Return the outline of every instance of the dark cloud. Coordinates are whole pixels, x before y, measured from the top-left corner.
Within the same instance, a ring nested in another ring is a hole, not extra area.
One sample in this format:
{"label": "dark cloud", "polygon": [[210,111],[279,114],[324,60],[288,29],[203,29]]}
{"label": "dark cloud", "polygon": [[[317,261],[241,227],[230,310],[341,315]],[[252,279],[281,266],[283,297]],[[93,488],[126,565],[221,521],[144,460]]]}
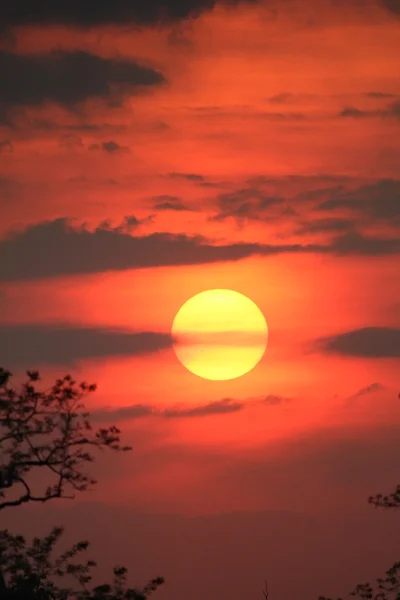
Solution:
{"label": "dark cloud", "polygon": [[400,17],[400,4],[398,0],[380,0],[381,4],[389,11],[395,15]]}
{"label": "dark cloud", "polygon": [[[159,72],[149,67],[142,66],[134,62],[122,59],[104,58],[82,51],[69,52],[63,51],[54,51],[48,54],[20,55],[0,50],[0,107],[5,111],[16,106],[36,106],[45,101],[52,101],[67,107],[72,107],[90,98],[117,98],[122,93],[128,91],[132,93],[143,86],[155,86],[165,82],[164,76]],[[13,3],[7,3],[10,7]]]}
{"label": "dark cloud", "polygon": [[350,118],[363,118],[372,116],[376,116],[376,111],[367,111],[361,110],[355,107],[345,107],[338,115],[339,117]]}
{"label": "dark cloud", "polygon": [[318,96],[314,94],[298,94],[287,92],[284,92],[270,96],[267,101],[272,104],[292,104],[307,100],[311,100],[317,98]]}
{"label": "dark cloud", "polygon": [[316,206],[317,210],[330,211],[341,209],[347,209],[360,212],[373,219],[386,220],[392,224],[400,221],[400,181],[389,179],[379,181],[369,185],[362,186],[354,190],[349,191],[342,188],[338,188],[334,190],[330,198]]}
{"label": "dark cloud", "polygon": [[84,147],[84,145],[81,137],[75,134],[67,134],[63,136],[62,136],[59,142],[60,147],[64,148],[68,150],[76,150]]}
{"label": "dark cloud", "polygon": [[202,182],[206,179],[203,175],[192,173],[185,173],[173,172],[168,174],[169,179],[170,178],[177,179],[184,179],[195,182]]}
{"label": "dark cloud", "polygon": [[261,399],[262,402],[268,405],[274,406],[283,404],[292,401],[290,400],[292,399],[281,396],[272,394],[269,394]]}
{"label": "dark cloud", "polygon": [[[28,0],[14,0],[1,3],[0,14],[0,24],[4,29],[20,25],[39,25],[60,24],[88,28],[103,25],[119,25],[134,24],[147,25],[162,22],[172,22],[197,16],[203,11],[212,9],[216,3],[216,0],[148,0],[144,1],[132,0],[87,0],[83,2],[78,0],[58,0],[54,2],[47,0],[37,0],[33,3]],[[222,0],[222,3],[235,5],[246,0]]]}
{"label": "dark cloud", "polygon": [[217,201],[220,211],[209,220],[220,221],[231,217],[242,223],[245,219],[258,219],[270,214],[272,207],[280,206],[285,202],[284,198],[267,194],[255,187],[251,187],[217,195]]}
{"label": "dark cloud", "polygon": [[168,409],[162,412],[162,415],[168,418],[179,418],[198,417],[236,412],[242,410],[245,405],[241,403],[228,398],[219,401],[216,401],[203,406],[198,406],[193,408],[183,409]]}
{"label": "dark cloud", "polygon": [[261,402],[266,405],[273,406],[280,405],[291,400],[280,396],[271,394],[261,398],[251,399],[244,401],[238,401],[230,398],[226,398],[203,405],[187,408],[169,408],[161,409],[148,405],[138,404],[102,410],[97,410],[92,413],[92,417],[97,420],[120,420],[138,418],[149,416],[169,419],[192,418],[206,417],[208,416],[228,414],[240,411],[252,404]]}
{"label": "dark cloud", "polygon": [[251,116],[255,118],[263,118],[267,120],[278,121],[288,120],[292,120],[296,121],[299,120],[303,120],[307,118],[304,113],[296,112],[267,112],[263,112],[255,113]]}
{"label": "dark cloud", "polygon": [[172,339],[169,334],[153,332],[131,332],[98,328],[82,328],[65,325],[29,325],[0,325],[0,363],[11,367],[20,365],[32,368],[42,364],[59,365],[75,365],[79,360],[118,356],[127,356],[140,355],[155,352],[171,347]]}
{"label": "dark cloud", "polygon": [[143,417],[150,416],[154,414],[152,406],[147,405],[137,404],[135,405],[124,406],[106,410],[96,410],[91,412],[91,419],[94,421],[108,421],[109,419],[116,420],[124,420],[135,419]]}
{"label": "dark cloud", "polygon": [[283,104],[293,99],[296,96],[292,93],[283,93],[285,92],[273,95],[268,98],[268,102],[275,104]]}
{"label": "dark cloud", "polygon": [[317,341],[317,348],[325,352],[339,354],[346,356],[369,358],[393,358],[400,357],[400,329],[387,327],[366,327],[324,338]]}
{"label": "dark cloud", "polygon": [[396,101],[389,104],[384,108],[372,110],[362,110],[352,106],[346,107],[341,111],[339,112],[338,117],[343,118],[353,118],[357,119],[372,118],[393,118],[400,119],[400,101]]}
{"label": "dark cloud", "polygon": [[[276,121],[293,120],[291,121],[303,120],[307,118],[306,114],[299,112],[286,112],[256,111],[249,105],[239,105],[230,109],[220,106],[201,106],[193,109],[198,119],[223,119],[227,118],[231,119],[248,120],[265,120]],[[275,99],[276,105],[278,103]]]}
{"label": "dark cloud", "polygon": [[367,97],[377,99],[382,99],[393,98],[397,96],[394,94],[382,92],[377,92],[371,91],[373,92],[366,92],[364,95]]}
{"label": "dark cloud", "polygon": [[24,114],[21,120],[21,114],[18,114],[18,122],[15,117],[13,122],[14,126],[24,130],[31,129],[36,131],[67,132],[67,131],[74,132],[78,134],[103,132],[116,133],[126,132],[127,126],[123,124],[111,124],[106,122],[100,123],[88,123],[80,122],[73,124],[67,124],[51,120],[34,117]]}
{"label": "dark cloud", "polygon": [[[133,230],[137,228],[142,224],[152,220],[152,217],[146,217],[143,219],[139,219],[134,215],[126,215],[120,224],[116,226],[113,226],[111,220],[106,220],[99,224],[98,229],[112,233],[123,234],[129,233]],[[114,184],[117,182],[111,182]]]}
{"label": "dark cloud", "polygon": [[312,221],[304,223],[296,229],[295,233],[300,235],[305,234],[322,233],[326,233],[347,232],[354,228],[354,220],[337,218],[329,218],[325,219],[319,219]]}
{"label": "dark cloud", "polygon": [[349,398],[353,399],[361,397],[372,394],[373,393],[382,391],[387,390],[385,386],[378,382],[375,382],[359,390]]}
{"label": "dark cloud", "polygon": [[211,240],[198,236],[191,237],[184,234],[155,233],[144,236],[132,236],[129,231],[142,222],[132,216],[126,217],[121,225],[114,227],[107,221],[98,226],[93,232],[82,226],[73,228],[67,219],[62,218],[33,225],[22,231],[10,233],[0,243],[0,281],[11,281],[93,273],[164,266],[204,264],[238,260],[256,255],[268,256],[286,253],[329,253],[339,255],[379,255],[400,253],[400,239],[390,239],[370,238],[354,233],[335,238],[329,245],[307,244],[289,244],[275,245],[255,243],[239,243],[216,245]]}
{"label": "dark cloud", "polygon": [[262,252],[262,246],[255,244],[232,244],[221,246],[215,246],[200,236],[194,237],[164,233],[155,233],[141,237],[134,237],[118,228],[113,228],[106,222],[91,232],[84,227],[77,229],[71,227],[66,219],[58,219],[51,222],[45,222],[29,227],[25,231],[12,234],[0,242],[0,280],[34,279],[64,275],[92,273],[110,270],[119,270],[174,265],[185,265],[237,260]]}
{"label": "dark cloud", "polygon": [[14,149],[13,145],[11,141],[7,139],[3,139],[5,140],[0,140],[0,154],[8,154],[13,153]]}
{"label": "dark cloud", "polygon": [[176,196],[166,194],[164,195],[154,196],[153,198],[154,204],[153,208],[159,211],[188,211],[193,210],[181,201],[183,200]]}
{"label": "dark cloud", "polygon": [[329,251],[335,254],[344,256],[349,255],[378,256],[380,255],[397,254],[400,252],[400,238],[381,238],[366,236],[360,233],[354,231],[345,234],[334,239],[329,246],[325,247],[325,251]]}
{"label": "dark cloud", "polygon": [[161,409],[147,405],[139,404],[107,409],[109,410],[97,410],[90,414],[96,420],[106,421],[111,420],[126,420],[139,418],[147,416],[170,419],[189,418],[203,417],[215,415],[227,414],[242,410],[246,404],[228,398],[202,405],[189,408],[171,408]]}
{"label": "dark cloud", "polygon": [[130,152],[130,148],[127,146],[121,146],[116,142],[112,140],[97,144],[91,144],[87,150],[92,151],[101,150],[109,154],[117,154]]}

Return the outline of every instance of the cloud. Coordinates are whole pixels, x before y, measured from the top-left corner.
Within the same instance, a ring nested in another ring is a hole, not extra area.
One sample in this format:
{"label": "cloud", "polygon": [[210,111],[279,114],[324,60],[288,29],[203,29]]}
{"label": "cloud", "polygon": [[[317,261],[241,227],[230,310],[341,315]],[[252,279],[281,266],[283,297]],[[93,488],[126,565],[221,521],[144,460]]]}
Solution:
{"label": "cloud", "polygon": [[238,402],[228,398],[217,401],[213,402],[203,406],[198,406],[193,408],[183,409],[168,409],[162,412],[162,415],[168,418],[177,418],[200,417],[219,414],[223,414],[235,412],[242,410],[245,406],[244,403]]}
{"label": "cloud", "polygon": [[296,121],[299,120],[303,120],[307,118],[304,113],[296,112],[269,112],[263,111],[261,112],[252,114],[251,117],[249,114],[249,117],[265,119],[275,121],[292,120]]}
{"label": "cloud", "polygon": [[188,206],[182,202],[180,198],[172,195],[164,194],[165,195],[154,196],[153,198],[154,204],[153,208],[159,211],[191,211],[192,209]]}
{"label": "cloud", "polygon": [[329,245],[307,244],[289,244],[275,245],[255,243],[236,243],[221,245],[214,245],[213,241],[200,236],[190,236],[183,234],[155,233],[143,236],[135,236],[130,233],[131,229],[150,217],[140,221],[134,216],[127,216],[121,225],[113,228],[107,220],[91,231],[83,225],[74,228],[66,217],[29,226],[25,230],[9,233],[0,243],[0,281],[31,280],[52,277],[154,267],[202,264],[230,261],[235,261],[257,255],[266,256],[288,253],[325,253],[339,255],[380,255],[400,253],[400,239],[373,238],[354,233],[335,238]]}
{"label": "cloud", "polygon": [[283,93],[276,94],[269,97],[268,100],[269,103],[278,104],[283,104],[294,99],[296,95],[292,93],[287,93],[283,92]]}
{"label": "cloud", "polygon": [[287,92],[281,92],[283,93],[276,94],[268,97],[267,102],[273,104],[293,104],[307,100],[312,100],[317,98],[318,96],[314,94],[298,94]]}
{"label": "cloud", "polygon": [[3,139],[5,140],[0,140],[0,154],[8,154],[13,153],[14,149],[13,145],[11,141],[7,139]]}
{"label": "cloud", "polygon": [[367,110],[362,110],[352,106],[346,107],[338,114],[338,118],[353,118],[357,119],[372,118],[393,118],[400,119],[400,102],[398,100],[389,104],[383,109]]}
{"label": "cloud", "polygon": [[172,346],[172,339],[169,334],[154,332],[132,332],[121,330],[110,330],[102,328],[83,328],[60,324],[40,324],[0,325],[0,364],[8,366],[20,366],[34,367],[41,364],[58,365],[75,365],[79,360],[116,356],[131,356],[147,354],[166,349]]}
{"label": "cloud", "polygon": [[[105,270],[114,270],[176,264],[193,264],[228,259],[235,255],[235,247],[216,248],[202,243],[202,238],[190,238],[184,235],[179,236],[160,233],[142,237],[134,237],[118,228],[113,228],[107,223],[103,223],[92,232],[83,227],[75,229],[70,226],[67,219],[58,219],[51,222],[46,222],[35,225],[0,242],[0,279],[12,279],[37,278],[71,274],[99,272]],[[250,249],[238,246],[236,259],[249,254]]]}
{"label": "cloud", "polygon": [[246,219],[258,219],[264,214],[270,214],[271,209],[277,206],[281,207],[285,201],[283,197],[267,194],[255,187],[249,187],[217,195],[217,201],[220,211],[209,219],[213,221],[221,221],[230,218],[235,218],[240,224]]}
{"label": "cloud", "polygon": [[54,51],[48,54],[21,55],[0,50],[0,105],[4,111],[16,106],[36,106],[46,101],[51,101],[70,108],[91,98],[101,98],[108,99],[117,97],[122,93],[128,92],[133,93],[143,86],[149,87],[165,83],[165,78],[161,73],[149,67],[139,65],[135,62],[122,59],[103,58],[84,51],[67,52],[63,51]]}
{"label": "cloud", "polygon": [[291,401],[291,398],[287,398],[282,396],[271,394],[270,394],[262,398],[261,397],[261,402],[268,405],[274,406],[283,404]]}
{"label": "cloud", "polygon": [[90,416],[93,421],[108,421],[109,419],[116,420],[127,420],[140,418],[153,415],[154,413],[152,407],[148,405],[136,404],[137,405],[123,406],[106,410],[100,409],[91,411]]}
{"label": "cloud", "polygon": [[369,98],[378,99],[382,99],[393,98],[398,97],[396,96],[398,95],[389,93],[372,91],[370,92],[366,92],[364,95]]}
{"label": "cloud", "polygon": [[[5,3],[0,10],[0,22],[4,30],[19,25],[43,25],[58,24],[83,28],[89,28],[104,25],[115,25],[124,26],[128,24],[135,24],[148,25],[163,22],[174,22],[191,17],[196,17],[202,12],[213,8],[216,3],[215,0],[156,0],[146,0],[146,2],[121,0],[102,0],[101,5],[95,0],[86,0],[82,2],[75,0],[59,0],[50,3],[46,0],[36,0],[34,4],[27,0],[15,0]],[[224,0],[225,4],[235,5],[246,0]]]}
{"label": "cloud", "polygon": [[195,107],[193,110],[197,118],[204,120],[205,119],[216,119],[220,120],[225,118],[242,120],[259,120],[282,121],[286,120],[293,121],[303,120],[307,118],[306,114],[299,112],[275,112],[260,110],[255,110],[248,105],[238,105],[230,109],[220,106],[203,106]]}
{"label": "cloud", "polygon": [[99,226],[92,232],[82,226],[78,229],[71,226],[67,219],[62,218],[34,225],[21,232],[11,234],[0,242],[0,280],[9,280],[32,279],[65,275],[93,273],[109,270],[119,270],[162,266],[199,264],[226,261],[234,261],[257,254],[290,251],[312,251],[311,247],[303,249],[299,246],[289,246],[278,248],[256,244],[239,243],[216,246],[201,236],[193,237],[163,233],[155,233],[137,238],[122,230],[120,226],[113,229],[107,222]]}
{"label": "cloud", "polygon": [[382,238],[367,236],[355,231],[345,234],[334,239],[329,246],[325,246],[325,251],[335,253],[333,254],[344,256],[354,255],[371,256],[380,256],[400,253],[400,238]]}
{"label": "cloud", "polygon": [[337,218],[328,218],[326,219],[319,219],[302,224],[295,232],[297,234],[305,234],[339,232],[347,231],[354,229],[354,220]]}
{"label": "cloud", "polygon": [[366,185],[350,191],[340,188],[334,190],[331,198],[317,205],[316,210],[328,211],[340,209],[347,209],[360,212],[371,218],[381,220],[388,220],[391,224],[400,220],[400,180],[387,179],[378,181],[372,184]]}
{"label": "cloud", "polygon": [[382,5],[390,12],[400,17],[400,5],[398,1],[399,0],[380,0]]}
{"label": "cloud", "polygon": [[317,340],[316,347],[324,352],[356,357],[367,358],[395,358],[400,357],[400,329],[387,327],[366,327],[323,338]]}
{"label": "cloud", "polygon": [[91,417],[95,420],[105,421],[110,420],[129,420],[148,416],[167,419],[193,418],[227,414],[240,411],[245,408],[245,404],[228,398],[202,405],[189,408],[171,408],[161,409],[148,405],[139,404],[107,409],[96,410],[91,413]]}
{"label": "cloud", "polygon": [[372,394],[376,392],[385,391],[386,387],[380,383],[379,382],[375,382],[359,390],[348,399],[353,399],[366,396]]}
{"label": "cloud", "polygon": [[75,134],[67,134],[63,136],[62,136],[59,142],[60,147],[62,147],[68,150],[76,150],[84,147],[84,145],[81,137]]}
{"label": "cloud", "polygon": [[131,149],[127,146],[121,146],[116,141],[111,140],[101,143],[103,144],[91,144],[88,149],[90,151],[102,150],[106,153],[111,154],[129,153]]}
{"label": "cloud", "polygon": [[185,173],[173,172],[168,174],[168,177],[174,179],[184,179],[195,182],[202,182],[206,179],[203,175],[192,173]]}
{"label": "cloud", "polygon": [[94,419],[103,421],[115,419],[128,419],[139,418],[147,416],[169,419],[194,418],[198,418],[216,415],[228,414],[240,411],[253,404],[258,403],[271,406],[277,406],[290,401],[290,398],[270,394],[264,397],[258,398],[250,398],[244,401],[240,401],[229,398],[225,398],[202,405],[188,408],[183,408],[177,407],[161,409],[149,405],[137,404],[133,405],[94,411],[91,415]]}

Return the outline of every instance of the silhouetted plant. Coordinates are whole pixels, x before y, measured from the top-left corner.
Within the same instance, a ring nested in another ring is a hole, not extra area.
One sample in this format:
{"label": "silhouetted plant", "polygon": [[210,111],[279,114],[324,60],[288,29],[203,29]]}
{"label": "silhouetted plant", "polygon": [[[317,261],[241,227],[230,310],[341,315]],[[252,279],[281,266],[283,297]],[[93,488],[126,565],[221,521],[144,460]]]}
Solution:
{"label": "silhouetted plant", "polygon": [[[93,461],[93,457],[88,450],[92,448],[102,449],[107,448],[118,451],[129,451],[130,447],[120,445],[119,431],[116,427],[102,428],[93,433],[89,418],[89,413],[81,411],[84,407],[80,400],[96,389],[96,385],[89,385],[84,382],[78,385],[69,374],[59,380],[47,391],[38,391],[35,384],[39,379],[39,373],[35,371],[28,372],[28,381],[23,384],[21,392],[16,390],[8,385],[12,374],[0,368],[0,499],[0,510],[29,502],[45,502],[55,498],[68,497],[65,490],[83,491],[96,482],[82,470],[85,464]],[[27,477],[38,469],[45,470],[54,478],[54,483],[36,494],[32,490]],[[22,490],[16,499],[6,499],[6,495],[11,491],[16,491],[17,486]]]}
{"label": "silhouetted plant", "polygon": [[[38,371],[27,371],[28,380],[19,391],[10,386],[11,373],[0,368],[0,510],[19,506],[31,502],[45,502],[58,498],[75,498],[67,493],[68,488],[74,491],[84,491],[97,482],[83,470],[85,465],[95,460],[89,450],[109,448],[116,451],[129,451],[132,447],[120,445],[120,431],[114,426],[93,431],[89,413],[83,411],[82,399],[96,389],[96,385],[77,384],[69,374],[45,391],[38,390],[36,385],[40,378]],[[64,530],[56,526],[45,538],[35,538],[31,546],[27,545],[25,538],[19,535],[15,536],[4,530],[0,532],[0,598],[6,600],[144,600],[164,582],[163,578],[154,578],[140,591],[127,587],[126,580],[126,569],[122,567],[114,569],[114,583],[91,587],[93,569],[97,564],[90,560],[74,562],[76,556],[87,550],[89,543],[85,541],[76,544],[66,552],[54,558],[54,548]],[[39,470],[45,470],[53,479],[53,483],[45,488],[33,491],[34,483],[28,479]],[[58,579],[68,577],[78,584],[78,589],[59,586]]]}
{"label": "silhouetted plant", "polygon": [[[363,584],[358,584],[350,594],[351,596],[355,596],[363,600],[400,600],[400,561],[396,561],[385,573],[385,576],[376,580],[373,584],[368,582]],[[400,508],[400,483],[396,488],[394,492],[388,495],[378,494],[368,497],[368,502],[378,508]],[[320,596],[318,600],[332,600],[330,597]],[[342,600],[340,597],[336,600]]]}
{"label": "silhouetted plant", "polygon": [[368,502],[376,507],[391,508],[400,508],[400,483],[396,488],[394,492],[388,495],[377,494],[377,495],[369,497]]}

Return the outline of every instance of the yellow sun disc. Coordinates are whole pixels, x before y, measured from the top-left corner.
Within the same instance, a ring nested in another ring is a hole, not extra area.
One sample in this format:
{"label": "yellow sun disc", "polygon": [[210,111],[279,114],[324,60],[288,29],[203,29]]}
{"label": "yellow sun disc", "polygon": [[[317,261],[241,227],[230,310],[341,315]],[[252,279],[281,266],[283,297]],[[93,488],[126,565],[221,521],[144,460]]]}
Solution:
{"label": "yellow sun disc", "polygon": [[191,372],[203,378],[211,380],[226,380],[240,377],[254,368],[263,356],[267,345],[268,329],[264,315],[254,302],[240,293],[225,289],[205,290],[186,301],[176,315],[172,327],[172,334],[174,341],[174,350],[181,363]]}

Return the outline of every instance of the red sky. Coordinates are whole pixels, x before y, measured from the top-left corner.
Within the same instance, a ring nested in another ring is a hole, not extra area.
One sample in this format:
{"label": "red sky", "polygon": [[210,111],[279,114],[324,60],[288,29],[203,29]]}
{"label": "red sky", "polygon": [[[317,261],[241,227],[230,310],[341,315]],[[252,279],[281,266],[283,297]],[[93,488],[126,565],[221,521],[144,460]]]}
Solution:
{"label": "red sky", "polygon": [[[268,576],[273,600],[344,593],[359,581],[378,576],[395,559],[391,515],[376,514],[365,502],[370,493],[392,490],[398,476],[400,313],[399,265],[400,187],[400,10],[395,0],[294,0],[226,3],[166,2],[165,21],[159,17],[157,0],[148,1],[148,13],[128,2],[104,3],[104,14],[68,3],[68,10],[31,11],[21,0],[0,11],[0,207],[0,363],[20,378],[26,368],[38,367],[46,381],[68,372],[99,385],[87,404],[97,421],[117,422],[134,451],[125,457],[101,456],[95,468],[100,484],[72,505],[34,510],[41,516],[34,525],[26,509],[26,531],[46,531],[56,518],[69,525],[71,537],[85,531],[101,561],[127,563],[137,581],[160,572],[168,580],[159,600],[259,598],[262,581]],[[269,343],[264,357],[252,372],[232,381],[209,381],[192,375],[177,360],[170,342],[171,323],[182,304],[194,294],[210,288],[229,288],[245,294],[260,307],[269,325]],[[202,580],[193,590],[192,577]]]}

